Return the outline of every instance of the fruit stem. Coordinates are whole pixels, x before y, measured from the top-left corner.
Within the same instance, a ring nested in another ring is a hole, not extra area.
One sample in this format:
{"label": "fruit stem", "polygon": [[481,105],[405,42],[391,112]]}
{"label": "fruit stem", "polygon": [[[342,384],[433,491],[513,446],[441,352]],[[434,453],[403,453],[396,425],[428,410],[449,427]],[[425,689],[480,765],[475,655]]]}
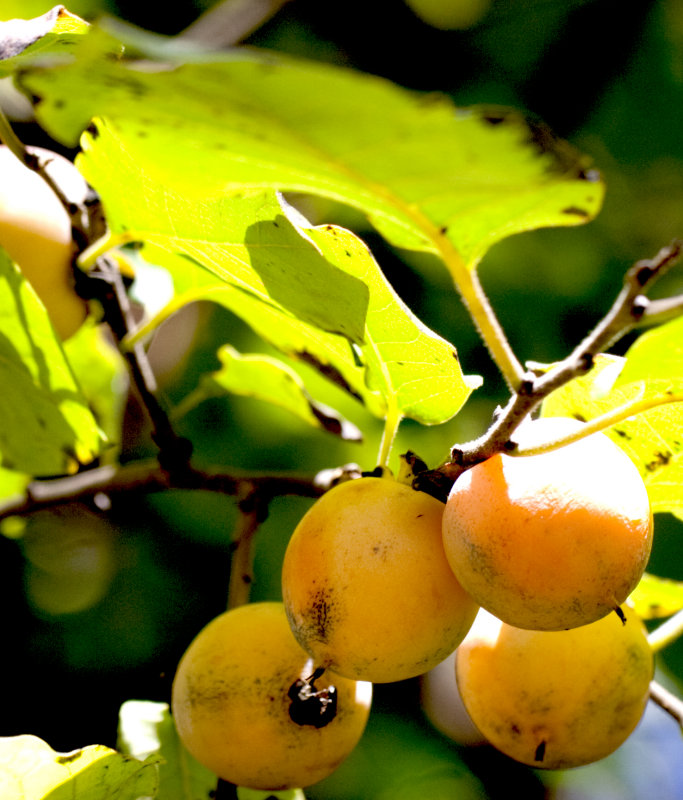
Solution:
{"label": "fruit stem", "polygon": [[384,470],[388,469],[388,462],[391,450],[397,434],[399,426],[403,418],[399,411],[396,403],[390,398],[384,423],[384,427],[377,460],[377,465]]}
{"label": "fruit stem", "polygon": [[675,614],[648,634],[648,641],[653,652],[658,652],[678,639],[683,633],[683,610]]}
{"label": "fruit stem", "polygon": [[665,711],[671,715],[677,722],[682,729],[683,727],[683,701],[666,689],[656,681],[652,681],[650,685],[650,698]]}
{"label": "fruit stem", "polygon": [[86,272],[94,266],[99,258],[105,255],[110,250],[123,245],[140,239],[139,235],[135,236],[130,230],[115,234],[108,230],[106,233],[81,252],[77,259],[77,266]]}
{"label": "fruit stem", "polygon": [[250,591],[253,580],[253,545],[255,534],[266,516],[268,505],[259,498],[257,488],[246,483],[242,490],[246,490],[237,504],[239,516],[235,527],[232,544],[232,553],[228,589],[227,608],[232,609],[249,602]]}
{"label": "fruit stem", "polygon": [[11,125],[4,112],[0,108],[0,139],[8,148],[22,163],[26,164],[27,156],[27,152],[25,146],[16,135]]}
{"label": "fruit stem", "polygon": [[595,433],[602,431],[619,422],[651,409],[668,403],[683,402],[683,392],[659,394],[646,398],[630,401],[607,412],[585,423],[579,430],[561,437],[538,445],[528,446],[517,446],[513,449],[505,451],[509,455],[522,457],[543,454],[563,447]]}

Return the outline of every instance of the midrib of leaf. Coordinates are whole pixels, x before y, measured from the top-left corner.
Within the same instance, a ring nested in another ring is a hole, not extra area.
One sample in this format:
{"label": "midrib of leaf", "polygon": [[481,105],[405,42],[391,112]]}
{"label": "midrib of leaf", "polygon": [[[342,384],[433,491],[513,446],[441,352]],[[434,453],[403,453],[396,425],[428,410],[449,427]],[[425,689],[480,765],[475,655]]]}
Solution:
{"label": "midrib of leaf", "polygon": [[[435,254],[441,258],[463,300],[473,321],[493,359],[501,371],[509,386],[517,387],[521,381],[524,370],[519,363],[477,278],[475,269],[468,267],[456,247],[442,230],[438,228],[420,208],[419,204],[408,202],[384,185],[369,179],[364,173],[356,171],[338,157],[333,157],[303,136],[298,138],[315,157],[333,164],[353,184],[361,186],[371,195],[379,196],[385,203],[401,211],[432,246]],[[348,198],[340,197],[341,202],[349,203]],[[394,141],[395,137],[387,137],[387,141]]]}

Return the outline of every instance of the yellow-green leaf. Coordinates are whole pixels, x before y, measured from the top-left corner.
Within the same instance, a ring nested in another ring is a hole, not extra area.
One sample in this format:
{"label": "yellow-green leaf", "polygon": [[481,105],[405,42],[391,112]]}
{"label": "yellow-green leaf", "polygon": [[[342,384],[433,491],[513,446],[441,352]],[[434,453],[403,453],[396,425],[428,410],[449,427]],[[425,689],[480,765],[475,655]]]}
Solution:
{"label": "yellow-green leaf", "polygon": [[154,797],[158,783],[157,768],[159,757],[152,756],[143,761],[119,753],[105,746],[94,745],[66,753],[55,752],[45,741],[31,735],[0,738],[0,784],[3,798],[14,800],[119,800],[137,800],[144,796]]}

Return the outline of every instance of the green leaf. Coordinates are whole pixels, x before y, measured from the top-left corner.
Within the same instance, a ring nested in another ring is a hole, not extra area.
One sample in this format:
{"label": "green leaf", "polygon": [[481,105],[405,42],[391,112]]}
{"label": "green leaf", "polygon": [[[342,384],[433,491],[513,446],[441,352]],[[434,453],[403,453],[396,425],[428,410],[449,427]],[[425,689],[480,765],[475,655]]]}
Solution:
{"label": "green leaf", "polygon": [[[150,167],[150,179],[162,182],[170,171],[183,178],[183,194],[208,197],[254,187],[315,193],[360,208],[395,246],[439,253],[452,269],[475,266],[492,244],[511,234],[539,227],[580,224],[592,218],[600,208],[604,189],[596,173],[588,170],[585,160],[543,127],[511,111],[458,110],[446,96],[410,92],[385,80],[334,66],[249,50],[212,55],[201,53],[170,70],[168,61],[178,57],[170,43],[165,68],[154,70],[129,61],[104,59],[92,42],[79,60],[56,69],[22,73],[22,86],[39,100],[36,111],[41,124],[57,139],[74,146],[92,118],[102,116],[115,134],[125,140],[131,158]],[[111,48],[111,42],[101,34],[101,53]],[[138,35],[134,46],[145,48],[144,38]],[[157,36],[148,51],[159,53]]]}
{"label": "green leaf", "polygon": [[0,78],[10,75],[27,61],[38,55],[42,58],[52,55],[65,56],[69,50],[88,29],[87,23],[61,6],[57,5],[42,16],[28,20],[16,19],[0,22]]}
{"label": "green leaf", "polygon": [[[13,504],[21,499],[25,496],[27,487],[30,482],[30,476],[0,467],[0,513],[2,513],[3,508],[9,504]],[[4,535],[8,535],[4,530],[0,530]]]}
{"label": "green leaf", "polygon": [[194,759],[181,743],[167,704],[149,701],[128,700],[121,707],[119,717],[119,749],[123,752],[142,759],[156,753],[161,759],[159,770],[159,783],[157,800],[193,800],[204,797],[208,798],[216,788],[217,776]]}
{"label": "green leaf", "polygon": [[108,446],[101,455],[110,461],[116,457],[121,431],[128,386],[128,374],[125,362],[102,327],[90,316],[73,336],[62,344],[70,366],[73,371],[83,396],[105,436]]}
{"label": "green leaf", "polygon": [[[145,164],[134,159],[125,142],[116,139],[101,125],[94,140],[84,141],[85,155],[79,161],[79,166],[102,196],[109,225],[114,232],[128,231],[128,237],[149,245],[148,260],[164,260],[164,253],[180,254],[196,262],[221,281],[230,284],[278,310],[283,310],[309,324],[346,337],[356,343],[362,343],[368,303],[368,289],[362,282],[326,259],[316,246],[286,217],[274,193],[256,190],[218,197],[200,194],[208,177],[197,174],[195,178],[200,195],[188,195],[183,189],[184,177],[171,169],[162,181],[156,181]],[[207,276],[206,283],[216,283]]]}
{"label": "green leaf", "polygon": [[4,467],[34,476],[43,476],[75,472],[79,465],[91,462],[99,452],[101,444],[101,432],[80,391],[60,343],[56,337],[44,308],[30,286],[4,252],[0,250],[0,384],[4,387],[0,399],[0,459]]}
{"label": "green leaf", "polygon": [[179,295],[155,321],[155,325],[185,302],[201,299],[222,303],[277,349],[314,367],[366,405],[373,415],[384,417],[388,406],[396,406],[399,413],[429,425],[451,419],[480,381],[463,377],[454,347],[423,326],[393,291],[364,243],[352,233],[336,226],[314,226],[269,190],[245,190],[225,196],[211,197],[213,174],[195,173],[194,194],[185,191],[185,175],[171,168],[160,180],[155,174],[155,168],[134,157],[128,141],[118,137],[108,125],[101,124],[84,139],[84,152],[77,163],[102,197],[111,228],[145,242],[145,258],[168,267]]}
{"label": "green leaf", "polygon": [[[575,380],[551,394],[543,404],[543,414],[547,416],[568,416],[589,420],[624,404],[683,392],[683,317],[644,333],[629,349],[624,360],[614,356],[601,356],[592,370],[584,377]],[[683,519],[683,402],[674,402],[661,405],[628,418],[612,426],[606,432],[631,458],[639,469],[646,485],[654,512],[670,512]]]}
{"label": "green leaf", "polygon": [[630,596],[629,600],[638,616],[644,619],[655,619],[669,616],[683,609],[683,582],[662,578],[645,573],[635,590]]}
{"label": "green leaf", "polygon": [[142,796],[155,796],[158,782],[157,773],[158,758],[153,756],[143,761],[119,753],[104,746],[94,745],[67,753],[56,753],[48,744],[37,737],[29,735],[0,738],[0,784],[3,798],[15,800],[77,800],[139,800]]}
{"label": "green leaf", "polygon": [[361,432],[350,422],[341,418],[335,411],[315,401],[308,393],[300,376],[287,365],[271,357],[258,355],[242,355],[229,345],[225,345],[217,351],[222,367],[217,371],[203,376],[197,389],[185,398],[175,412],[174,416],[179,417],[206,399],[232,393],[270,402],[284,408],[311,425],[351,441],[361,441]]}

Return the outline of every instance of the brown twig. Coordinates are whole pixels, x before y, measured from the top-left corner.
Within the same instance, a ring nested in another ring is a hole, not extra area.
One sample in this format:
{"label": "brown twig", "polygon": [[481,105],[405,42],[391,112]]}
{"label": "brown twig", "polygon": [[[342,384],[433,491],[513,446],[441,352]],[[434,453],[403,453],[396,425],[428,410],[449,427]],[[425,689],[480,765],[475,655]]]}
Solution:
{"label": "brown twig", "polygon": [[229,579],[227,608],[231,609],[247,603],[249,599],[250,591],[253,580],[253,544],[255,535],[268,513],[268,501],[260,497],[257,486],[246,482],[243,485],[244,492],[237,505],[239,513],[232,544],[232,554]]}
{"label": "brown twig", "polygon": [[36,480],[30,483],[23,497],[5,502],[0,507],[0,519],[10,516],[26,515],[42,509],[55,507],[75,502],[99,508],[100,498],[105,495],[113,503],[134,493],[145,494],[174,489],[205,490],[236,497],[243,496],[251,488],[258,493],[259,502],[267,505],[275,497],[289,495],[314,498],[320,496],[328,487],[317,480],[317,476],[256,475],[227,472],[222,467],[211,467],[199,470],[191,467],[170,473],[162,467],[156,459],[147,459],[120,465],[109,465],[88,470],[76,475],[47,480]]}
{"label": "brown twig", "polygon": [[674,311],[683,312],[680,298],[672,298],[673,302],[665,306],[659,301],[650,301],[644,293],[679,257],[683,248],[683,242],[677,240],[661,250],[653,259],[639,261],[627,271],[621,291],[606,315],[590,334],[563,360],[543,374],[527,371],[519,388],[511,397],[506,407],[499,411],[491,427],[480,437],[470,442],[452,447],[451,460],[435,470],[422,473],[416,480],[416,488],[423,488],[428,492],[430,483],[438,488],[433,493],[443,498],[444,494],[462,472],[499,452],[515,450],[511,438],[515,430],[528,415],[536,409],[549,394],[575,378],[587,373],[593,365],[596,356],[607,349],[629,331],[645,320],[652,321],[663,313],[673,315]]}
{"label": "brown twig", "polygon": [[652,681],[650,685],[650,698],[659,706],[673,717],[681,728],[683,728],[683,701],[656,681]]}
{"label": "brown twig", "polygon": [[276,14],[290,0],[223,0],[210,8],[179,34],[178,38],[196,42],[204,46],[214,48],[223,48],[235,45],[264,24]]}

